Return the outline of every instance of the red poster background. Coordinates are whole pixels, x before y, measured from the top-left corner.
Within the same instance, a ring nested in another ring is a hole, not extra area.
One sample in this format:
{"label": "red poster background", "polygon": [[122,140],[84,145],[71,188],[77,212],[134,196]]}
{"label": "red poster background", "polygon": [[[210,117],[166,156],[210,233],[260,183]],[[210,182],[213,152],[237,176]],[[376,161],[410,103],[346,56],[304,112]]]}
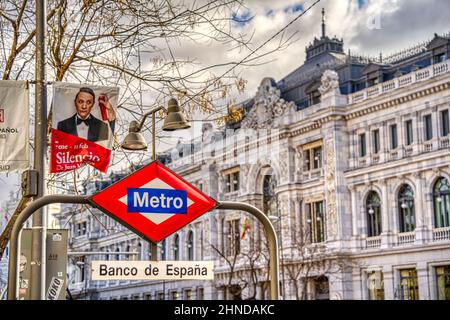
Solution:
{"label": "red poster background", "polygon": [[76,169],[86,163],[91,165],[102,172],[106,173],[110,160],[111,150],[105,148],[100,145],[82,138],[60,131],[56,129],[52,129],[51,159],[50,166],[50,172],[55,173],[68,171]]}

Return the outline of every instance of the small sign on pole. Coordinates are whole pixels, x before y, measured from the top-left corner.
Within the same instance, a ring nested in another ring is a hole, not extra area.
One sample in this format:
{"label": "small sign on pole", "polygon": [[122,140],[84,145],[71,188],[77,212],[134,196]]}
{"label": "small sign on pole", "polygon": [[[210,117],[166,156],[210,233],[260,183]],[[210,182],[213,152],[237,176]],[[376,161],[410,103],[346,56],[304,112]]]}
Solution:
{"label": "small sign on pole", "polygon": [[92,261],[92,280],[168,280],[210,280],[214,279],[214,274],[213,270],[214,266],[214,261]]}

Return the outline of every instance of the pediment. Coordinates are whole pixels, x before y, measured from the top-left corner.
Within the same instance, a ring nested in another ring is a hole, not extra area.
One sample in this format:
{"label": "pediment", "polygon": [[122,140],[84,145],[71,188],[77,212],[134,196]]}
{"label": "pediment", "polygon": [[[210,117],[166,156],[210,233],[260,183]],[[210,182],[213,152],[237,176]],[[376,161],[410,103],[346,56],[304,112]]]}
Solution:
{"label": "pediment", "polygon": [[429,50],[430,51],[440,47],[448,45],[450,43],[450,39],[436,35],[435,36],[430,42],[427,46],[427,50]]}
{"label": "pediment", "polygon": [[371,73],[376,72],[382,69],[383,67],[382,65],[374,63],[370,63],[369,65],[365,66],[362,70],[363,74],[367,74]]}

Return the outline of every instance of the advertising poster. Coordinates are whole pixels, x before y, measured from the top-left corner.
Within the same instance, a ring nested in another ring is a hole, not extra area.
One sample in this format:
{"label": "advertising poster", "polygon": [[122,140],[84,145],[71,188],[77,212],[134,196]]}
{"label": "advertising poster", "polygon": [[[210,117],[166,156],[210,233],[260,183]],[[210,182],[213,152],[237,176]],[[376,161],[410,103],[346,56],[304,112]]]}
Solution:
{"label": "advertising poster", "polygon": [[50,173],[56,173],[74,170],[85,164],[88,164],[103,172],[107,171],[110,162],[111,150],[116,120],[116,108],[118,100],[119,89],[114,87],[102,87],[98,86],[60,83],[55,83],[54,88],[52,126],[52,133],[51,154]]}
{"label": "advertising poster", "polygon": [[27,83],[24,81],[0,81],[0,172],[8,172],[19,171],[27,169],[29,162],[29,100]]}

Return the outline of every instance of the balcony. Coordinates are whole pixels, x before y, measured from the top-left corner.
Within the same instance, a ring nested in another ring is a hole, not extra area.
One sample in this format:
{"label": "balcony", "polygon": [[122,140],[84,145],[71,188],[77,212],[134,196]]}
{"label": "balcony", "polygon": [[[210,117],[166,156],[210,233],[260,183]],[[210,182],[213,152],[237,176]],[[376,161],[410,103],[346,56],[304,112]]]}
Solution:
{"label": "balcony", "polygon": [[444,228],[438,228],[433,230],[433,241],[437,242],[442,241],[449,241],[450,239],[450,227],[446,227]]}
{"label": "balcony", "polygon": [[373,236],[375,237],[370,237],[366,239],[366,246],[368,249],[371,248],[379,248],[381,245],[381,236]]}
{"label": "balcony", "polygon": [[444,137],[441,137],[439,140],[439,147],[440,149],[449,148],[450,146],[450,137],[448,136]]}
{"label": "balcony", "polygon": [[309,171],[303,172],[302,179],[303,177],[303,181],[306,181],[315,179],[319,178],[323,176],[323,168],[317,168],[319,169],[314,169]]}
{"label": "balcony", "polygon": [[403,245],[414,244],[415,240],[415,231],[411,231],[413,232],[406,232],[398,234],[397,241],[397,245]]}
{"label": "balcony", "polygon": [[379,84],[365,89],[352,94],[348,95],[348,103],[353,104],[375,97],[394,90],[407,86],[414,83],[424,81],[433,77],[446,73],[450,71],[450,59],[441,63],[437,64],[415,71],[394,79]]}

